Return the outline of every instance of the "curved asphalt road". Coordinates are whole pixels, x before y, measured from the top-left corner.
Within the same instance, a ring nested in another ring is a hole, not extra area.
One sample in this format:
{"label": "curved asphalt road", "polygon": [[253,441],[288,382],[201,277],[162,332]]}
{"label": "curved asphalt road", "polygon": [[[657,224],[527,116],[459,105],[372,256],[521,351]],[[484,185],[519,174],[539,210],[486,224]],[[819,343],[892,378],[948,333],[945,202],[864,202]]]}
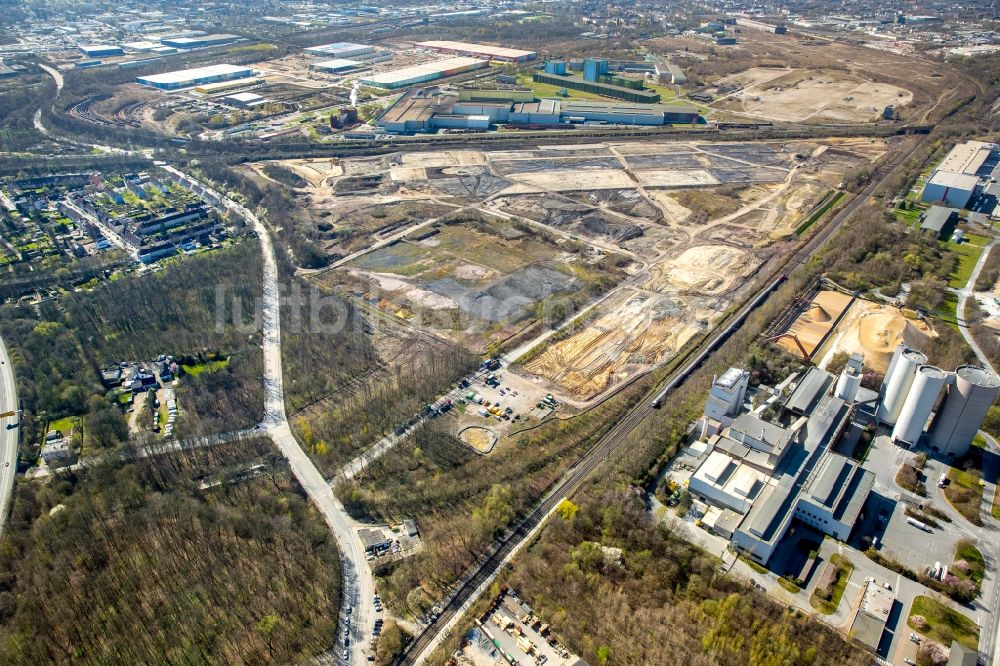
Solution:
{"label": "curved asphalt road", "polygon": [[[287,460],[295,477],[326,520],[336,539],[342,562],[342,610],[353,608],[350,616],[342,615],[341,626],[349,619],[351,629],[348,664],[359,665],[367,663],[367,640],[372,634],[375,618],[373,599],[375,592],[374,579],[365,559],[363,546],[345,509],[335,497],[330,486],[291,433],[285,410],[281,348],[279,278],[273,243],[265,226],[252,212],[173,167],[161,165],[163,169],[171,173],[210,202],[243,218],[254,228],[260,242],[264,263],[262,322],[264,362],[265,414],[262,426],[275,442]],[[338,634],[333,657],[340,662],[344,643],[342,634]]]}
{"label": "curved asphalt road", "polygon": [[[19,434],[19,413],[12,416],[0,418],[0,489],[0,533],[1,533],[7,517],[12,494],[17,463],[17,450]],[[19,410],[13,368],[6,347],[0,337],[0,414]]]}

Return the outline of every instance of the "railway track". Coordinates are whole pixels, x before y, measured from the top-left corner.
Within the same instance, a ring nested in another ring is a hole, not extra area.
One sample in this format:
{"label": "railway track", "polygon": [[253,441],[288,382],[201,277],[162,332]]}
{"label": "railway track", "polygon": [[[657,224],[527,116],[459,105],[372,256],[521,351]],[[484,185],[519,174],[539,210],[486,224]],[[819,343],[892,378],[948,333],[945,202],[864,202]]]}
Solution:
{"label": "railway track", "polygon": [[790,274],[803,266],[862,204],[869,199],[897,166],[905,162],[921,143],[917,140],[909,150],[877,168],[863,191],[841,210],[778,269],[782,273],[773,277],[741,307],[699,345],[688,352],[689,359],[668,377],[663,387],[652,400],[644,399],[631,409],[576,463],[535,507],[504,537],[496,548],[483,559],[446,600],[440,613],[406,648],[394,663],[398,666],[411,666],[446,628],[452,619],[461,614],[464,605],[472,599],[481,586],[495,575],[503,563],[559,503],[576,491],[586,478],[614,452],[652,411],[661,405],[668,395],[684,382],[723,342],[729,338]]}

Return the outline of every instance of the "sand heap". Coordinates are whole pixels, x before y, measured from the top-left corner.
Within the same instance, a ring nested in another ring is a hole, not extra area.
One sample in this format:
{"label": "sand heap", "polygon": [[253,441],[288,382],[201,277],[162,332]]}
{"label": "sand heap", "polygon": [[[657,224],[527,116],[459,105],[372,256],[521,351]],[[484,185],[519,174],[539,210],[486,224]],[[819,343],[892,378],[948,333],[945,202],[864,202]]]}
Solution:
{"label": "sand heap", "polygon": [[865,354],[865,366],[883,374],[887,369],[893,352],[900,343],[919,349],[925,346],[929,338],[936,335],[924,321],[907,319],[898,308],[862,301],[858,301],[847,317],[826,356],[830,356],[839,351],[850,353],[859,352]]}
{"label": "sand heap", "polygon": [[[814,354],[817,346],[830,331],[834,322],[846,308],[850,302],[850,296],[834,291],[820,291],[813,299],[808,307],[793,323],[788,329],[788,333],[796,338],[810,356]],[[778,345],[790,352],[797,355],[801,355],[801,350],[795,340],[789,337],[779,339]]]}

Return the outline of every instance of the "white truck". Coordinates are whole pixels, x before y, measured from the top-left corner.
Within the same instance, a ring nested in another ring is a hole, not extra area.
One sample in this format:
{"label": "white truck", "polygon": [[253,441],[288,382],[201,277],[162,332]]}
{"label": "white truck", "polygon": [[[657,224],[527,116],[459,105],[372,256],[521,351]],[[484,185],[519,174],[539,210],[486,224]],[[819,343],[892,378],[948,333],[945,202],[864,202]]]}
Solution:
{"label": "white truck", "polygon": [[923,531],[927,532],[931,532],[931,528],[926,524],[921,521],[916,519],[912,517],[908,517],[907,522],[911,525]]}

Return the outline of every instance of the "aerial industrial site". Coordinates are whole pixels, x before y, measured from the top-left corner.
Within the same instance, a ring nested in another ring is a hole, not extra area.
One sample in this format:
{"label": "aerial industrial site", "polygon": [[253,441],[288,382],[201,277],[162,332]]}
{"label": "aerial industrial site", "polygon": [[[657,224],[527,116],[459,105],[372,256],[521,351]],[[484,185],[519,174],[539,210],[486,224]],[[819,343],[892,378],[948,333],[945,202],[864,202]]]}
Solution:
{"label": "aerial industrial site", "polygon": [[540,666],[700,664],[946,666],[1000,661],[1000,494],[1000,252],[996,226],[1000,218],[1000,17],[992,3],[725,3],[438,3],[44,3],[28,0],[0,11],[0,584],[0,662]]}

